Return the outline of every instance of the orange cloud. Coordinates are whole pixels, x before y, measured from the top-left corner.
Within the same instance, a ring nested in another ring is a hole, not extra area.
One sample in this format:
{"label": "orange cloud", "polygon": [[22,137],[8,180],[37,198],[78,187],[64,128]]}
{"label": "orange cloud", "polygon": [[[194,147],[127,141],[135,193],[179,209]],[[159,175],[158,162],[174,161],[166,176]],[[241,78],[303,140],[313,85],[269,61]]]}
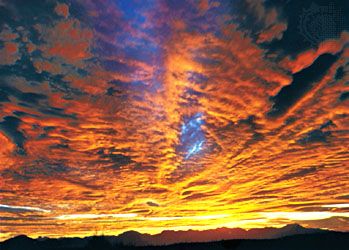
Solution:
{"label": "orange cloud", "polygon": [[[201,6],[190,4],[171,9],[166,2],[161,1],[146,9],[133,8],[132,18],[113,1],[103,1],[98,6],[92,1],[77,1],[86,7],[88,24],[73,17],[65,5],[57,5],[56,11],[67,18],[55,20],[50,24],[35,24],[40,41],[5,41],[1,53],[8,56],[7,64],[15,63],[21,47],[29,46],[28,61],[24,66],[20,64],[15,74],[3,78],[0,87],[0,199],[13,210],[0,211],[0,217],[16,218],[2,226],[2,239],[21,234],[56,237],[89,235],[95,231],[111,234],[132,230],[154,234],[165,229],[182,230],[240,226],[246,228],[272,226],[295,222],[305,225],[329,225],[333,229],[349,230],[347,225],[326,222],[338,217],[347,217],[343,205],[347,204],[349,183],[347,146],[349,125],[347,111],[348,101],[339,98],[348,88],[346,32],[338,40],[324,41],[316,50],[308,49],[293,58],[283,55],[278,59],[268,57],[268,50],[259,44],[236,24],[212,18],[217,8],[204,1]],[[321,53],[338,54],[338,58],[323,76],[280,117],[273,119],[267,115],[273,104],[270,98],[292,82],[292,74],[310,66]],[[199,112],[202,123],[198,127],[204,138],[201,151],[187,159],[181,149],[183,125]],[[277,9],[265,9],[263,3],[249,3],[268,28],[259,34],[260,42],[279,37],[286,25],[278,22]],[[36,209],[14,211],[16,207],[37,208],[51,212],[43,213]],[[24,153],[18,152],[18,135],[23,141]],[[336,77],[339,67],[345,73]],[[8,123],[4,122],[4,117],[12,117]],[[207,11],[197,13],[197,8]],[[233,18],[227,14],[226,20]],[[14,35],[7,39],[17,39]]]}
{"label": "orange cloud", "polygon": [[13,42],[5,42],[4,45],[4,47],[0,49],[0,56],[2,59],[0,63],[2,65],[10,65],[15,63],[20,57],[18,53],[18,44]]}
{"label": "orange cloud", "polygon": [[269,42],[275,39],[279,40],[282,38],[283,32],[287,29],[287,25],[283,23],[278,23],[263,31],[259,34],[257,42],[260,43]]}
{"label": "orange cloud", "polygon": [[75,65],[75,64],[79,65],[82,61],[91,57],[89,50],[91,42],[92,37],[92,33],[89,29],[80,27],[80,21],[72,19],[68,19],[70,20],[61,21],[56,24],[53,28],[47,29],[41,26],[38,26],[38,29],[41,33],[41,35],[46,42],[45,46],[38,48],[43,51],[45,58],[55,58],[63,60],[68,63]]}
{"label": "orange cloud", "polygon": [[289,69],[292,73],[296,73],[312,64],[317,57],[322,54],[327,53],[335,54],[342,50],[344,47],[349,41],[349,33],[347,32],[343,32],[338,40],[327,40],[319,44],[318,48],[316,49],[311,49],[299,54],[294,61],[289,58],[285,58],[281,63],[285,68]]}
{"label": "orange cloud", "polygon": [[55,12],[59,15],[65,17],[63,18],[68,18],[69,14],[69,6],[66,4],[57,4],[55,8]]}

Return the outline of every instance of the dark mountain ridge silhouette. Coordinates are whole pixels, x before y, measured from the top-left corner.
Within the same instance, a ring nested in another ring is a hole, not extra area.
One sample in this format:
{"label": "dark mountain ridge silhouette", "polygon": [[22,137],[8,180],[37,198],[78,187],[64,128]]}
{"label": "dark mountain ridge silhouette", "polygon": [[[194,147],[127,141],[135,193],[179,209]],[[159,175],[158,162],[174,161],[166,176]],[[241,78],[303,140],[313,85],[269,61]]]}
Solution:
{"label": "dark mountain ridge silhouette", "polygon": [[[146,249],[159,248],[177,249],[175,246],[181,243],[187,246],[198,246],[207,242],[207,244],[214,244],[221,246],[216,242],[228,242],[229,247],[223,249],[241,249],[239,248],[230,248],[236,244],[241,245],[258,244],[253,242],[263,243],[268,242],[272,243],[279,242],[274,240],[280,240],[284,242],[297,236],[301,236],[302,240],[310,239],[314,239],[314,243],[318,242],[314,238],[321,238],[325,237],[339,238],[339,243],[344,240],[349,241],[349,233],[344,233],[312,228],[305,228],[296,224],[291,225],[287,225],[281,228],[271,228],[273,227],[246,230],[239,228],[222,228],[200,231],[191,230],[185,231],[174,231],[166,230],[156,235],[144,234],[134,231],[128,231],[116,236],[94,236],[82,238],[62,238],[54,239],[43,237],[33,239],[23,235],[17,236],[0,243],[0,250],[34,250],[59,249],[63,250],[74,249]],[[255,249],[264,249],[259,246]],[[182,244],[179,249],[184,249]],[[323,249],[321,248],[310,248],[313,249]]]}
{"label": "dark mountain ridge silhouette", "polygon": [[121,243],[127,245],[143,246],[146,245],[166,245],[184,242],[206,242],[223,240],[234,239],[269,239],[278,238],[290,235],[300,234],[319,233],[325,231],[320,229],[305,228],[297,224],[291,224],[280,228],[275,228],[271,227],[265,228],[260,228],[247,230],[239,228],[222,228],[199,231],[194,230],[182,231],[176,231],[166,230],[158,234],[153,235],[147,234],[142,234],[135,231],[128,231],[117,236],[115,242]]}

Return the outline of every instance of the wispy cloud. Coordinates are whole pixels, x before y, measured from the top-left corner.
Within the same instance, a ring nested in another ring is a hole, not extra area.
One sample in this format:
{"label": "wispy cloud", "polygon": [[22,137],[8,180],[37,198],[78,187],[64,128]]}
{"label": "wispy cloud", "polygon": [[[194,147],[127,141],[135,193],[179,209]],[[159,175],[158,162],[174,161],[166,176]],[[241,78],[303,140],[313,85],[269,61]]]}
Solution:
{"label": "wispy cloud", "polygon": [[190,216],[173,216],[153,217],[139,216],[138,214],[134,213],[127,213],[125,214],[70,214],[62,215],[55,217],[56,219],[63,220],[70,220],[91,219],[102,219],[111,218],[128,219],[132,219],[148,221],[165,221],[186,220],[191,220],[195,221],[202,220],[211,220],[223,218],[230,216],[229,214],[206,215]]}
{"label": "wispy cloud", "polygon": [[322,207],[329,208],[349,208],[349,204],[330,204],[326,205],[322,205]]}
{"label": "wispy cloud", "polygon": [[262,216],[264,216],[269,219],[286,219],[295,221],[312,220],[320,220],[338,216],[339,217],[349,217],[349,212],[335,212],[325,211],[315,212],[311,211],[313,212],[269,212],[261,213]]}
{"label": "wispy cloud", "polygon": [[0,204],[0,211],[15,212],[40,212],[49,213],[52,211],[50,210],[34,207],[26,206],[15,206]]}
{"label": "wispy cloud", "polygon": [[[32,236],[90,234],[97,224],[106,231],[138,229],[181,228],[235,226],[250,227],[268,226],[317,219],[329,218],[322,226],[349,229],[348,225],[338,226],[348,210],[348,166],[349,154],[346,146],[349,136],[347,85],[349,79],[347,59],[348,55],[349,33],[345,31],[335,39],[324,41],[316,49],[305,46],[287,22],[302,10],[291,4],[285,9],[268,1],[208,1],[203,5],[191,0],[171,1],[154,0],[151,5],[145,1],[88,0],[82,1],[64,0],[65,4],[56,5],[49,1],[40,1],[34,9],[12,1],[0,1],[8,15],[0,33],[0,88],[0,203],[0,213],[19,220],[1,226],[3,231]],[[48,221],[52,226],[41,225],[36,216]],[[22,214],[31,217],[30,225],[26,226]]]}
{"label": "wispy cloud", "polygon": [[137,214],[133,213],[128,213],[130,214],[72,214],[62,215],[55,217],[56,219],[63,220],[72,220],[77,219],[75,220],[82,219],[91,219],[110,218],[133,218],[137,217]]}
{"label": "wispy cloud", "polygon": [[154,221],[162,221],[181,220],[208,220],[224,218],[230,216],[227,214],[220,214],[216,215],[211,215],[193,216],[182,216],[164,217],[144,217],[145,220]]}

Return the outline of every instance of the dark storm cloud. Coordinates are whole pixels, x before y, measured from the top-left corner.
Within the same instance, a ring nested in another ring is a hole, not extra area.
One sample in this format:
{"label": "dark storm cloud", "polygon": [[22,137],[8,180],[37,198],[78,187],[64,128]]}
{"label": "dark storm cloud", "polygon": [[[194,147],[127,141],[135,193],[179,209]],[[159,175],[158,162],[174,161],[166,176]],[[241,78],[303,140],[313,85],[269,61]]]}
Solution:
{"label": "dark storm cloud", "polygon": [[271,99],[274,103],[271,110],[268,115],[272,117],[276,117],[282,115],[302,97],[306,93],[311,90],[314,85],[317,81],[321,80],[322,78],[333,64],[335,63],[339,55],[323,54],[316,59],[312,65],[298,72],[293,75],[293,81],[288,85],[282,88],[277,95],[273,96]]}

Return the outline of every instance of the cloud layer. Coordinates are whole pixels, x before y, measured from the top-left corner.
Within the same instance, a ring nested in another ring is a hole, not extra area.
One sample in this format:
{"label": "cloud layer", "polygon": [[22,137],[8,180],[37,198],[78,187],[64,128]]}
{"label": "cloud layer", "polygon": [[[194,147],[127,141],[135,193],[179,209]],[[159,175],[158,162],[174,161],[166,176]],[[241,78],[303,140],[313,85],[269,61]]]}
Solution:
{"label": "cloud layer", "polygon": [[[309,1],[302,1],[301,6],[287,0],[282,7],[274,1],[135,1],[87,0],[54,2],[46,0],[29,9],[27,1],[1,1],[0,6],[0,195],[1,239],[20,234],[42,236],[89,235],[96,231],[112,234],[128,230],[155,233],[165,229],[214,228],[222,226],[262,227],[282,225],[293,222],[348,231],[348,225],[339,221],[348,219],[348,204],[349,174],[348,70],[349,44],[348,22],[344,19],[340,31],[313,44],[303,39],[300,44],[293,42],[303,35],[295,30],[299,18],[292,15],[310,7]],[[337,0],[335,8],[347,9]]]}

